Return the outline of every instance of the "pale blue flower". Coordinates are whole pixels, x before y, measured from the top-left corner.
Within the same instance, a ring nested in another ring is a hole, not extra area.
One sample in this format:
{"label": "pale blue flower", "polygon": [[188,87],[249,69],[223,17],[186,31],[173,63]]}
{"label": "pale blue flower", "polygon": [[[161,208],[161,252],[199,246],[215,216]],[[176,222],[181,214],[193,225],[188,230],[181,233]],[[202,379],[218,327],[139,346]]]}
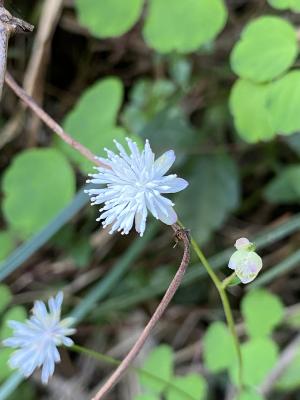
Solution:
{"label": "pale blue flower", "polygon": [[255,252],[255,245],[245,238],[241,238],[236,241],[235,246],[238,251],[234,252],[229,261],[228,267],[234,271],[242,283],[246,284],[254,280],[260,271],[262,267],[262,260],[260,256]]}
{"label": "pale blue flower", "polygon": [[35,301],[32,312],[32,316],[23,323],[15,321],[9,321],[8,324],[13,330],[13,336],[3,341],[5,346],[17,349],[12,354],[9,360],[9,366],[14,369],[19,369],[24,376],[28,377],[38,368],[42,367],[41,376],[42,383],[46,384],[54,372],[55,364],[60,362],[60,356],[56,346],[64,345],[69,347],[73,345],[73,341],[68,336],[74,333],[75,329],[70,328],[73,319],[68,318],[61,321],[61,308],[63,300],[63,293],[59,292],[55,298],[50,298],[48,302],[49,312],[46,306],[42,301]]}
{"label": "pale blue flower", "polygon": [[155,161],[155,156],[147,139],[143,151],[139,151],[136,143],[127,138],[127,143],[130,150],[129,156],[123,146],[116,141],[114,141],[120,155],[106,149],[108,159],[98,159],[109,168],[95,167],[98,173],[89,175],[93,178],[87,181],[100,185],[106,185],[102,188],[92,189],[86,191],[91,197],[92,205],[105,203],[100,210],[101,214],[97,220],[102,221],[103,227],[111,226],[110,233],[117,231],[127,235],[134,224],[137,232],[142,236],[145,230],[148,211],[156,218],[169,225],[174,224],[177,220],[177,216],[173,208],[174,203],[163,195],[178,192],[188,187],[188,182],[174,174],[165,176],[175,160],[175,153],[170,149]]}

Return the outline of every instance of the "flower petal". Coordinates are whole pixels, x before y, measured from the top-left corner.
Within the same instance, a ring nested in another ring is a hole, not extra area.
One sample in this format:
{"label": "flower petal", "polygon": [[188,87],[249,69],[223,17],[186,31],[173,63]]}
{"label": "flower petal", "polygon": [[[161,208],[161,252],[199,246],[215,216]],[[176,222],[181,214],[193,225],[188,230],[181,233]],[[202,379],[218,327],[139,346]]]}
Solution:
{"label": "flower petal", "polygon": [[170,151],[165,152],[162,156],[157,159],[154,164],[155,178],[160,177],[164,175],[170,168],[173,164],[176,158],[175,154],[173,150],[168,150]]}
{"label": "flower petal", "polygon": [[188,186],[188,182],[185,180],[181,178],[176,178],[178,177],[174,178],[165,184],[165,185],[160,188],[160,192],[163,193],[175,193],[183,190]]}
{"label": "flower petal", "polygon": [[229,268],[235,270],[237,276],[238,276],[242,283],[246,284],[254,280],[258,274],[262,267],[262,260],[260,256],[256,253],[252,251],[242,250],[237,250],[231,257],[228,264]]}

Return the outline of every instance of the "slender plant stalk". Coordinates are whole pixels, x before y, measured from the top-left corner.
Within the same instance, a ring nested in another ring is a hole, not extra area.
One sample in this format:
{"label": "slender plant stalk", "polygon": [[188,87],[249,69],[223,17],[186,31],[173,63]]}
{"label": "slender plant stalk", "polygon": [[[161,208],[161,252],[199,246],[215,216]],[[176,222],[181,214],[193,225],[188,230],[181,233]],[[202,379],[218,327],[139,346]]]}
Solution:
{"label": "slender plant stalk", "polygon": [[227,288],[234,279],[235,277],[236,279],[236,273],[234,270],[234,272],[222,281],[222,286],[224,290]]}
{"label": "slender plant stalk", "polygon": [[[140,367],[130,366],[129,369],[138,373],[154,380],[162,384],[167,388],[171,388],[176,391],[186,399],[193,400],[198,400],[194,397],[182,389],[173,384],[172,381],[168,381]],[[121,360],[116,359],[112,357],[84,347],[78,345],[74,345],[69,349],[77,353],[82,354],[95,359],[101,362],[112,365],[117,366],[121,364]],[[159,375],[159,370],[158,373]]]}
{"label": "slender plant stalk", "polygon": [[178,241],[182,241],[184,245],[184,251],[181,263],[163,298],[148,323],[132,348],[115,371],[97,393],[92,400],[100,400],[110,391],[119,380],[123,374],[130,366],[132,362],[136,357],[151,333],[156,324],[163,314],[176,292],[181,283],[190,260],[190,240],[188,232],[175,223],[172,227]]}
{"label": "slender plant stalk", "polygon": [[191,244],[200,261],[206,270],[216,287],[220,296],[223,306],[224,311],[229,329],[233,338],[237,355],[238,363],[238,369],[239,371],[238,376],[239,382],[238,386],[239,394],[242,389],[243,385],[243,368],[241,350],[238,336],[236,330],[234,321],[230,305],[227,295],[222,283],[212,268],[204,254],[196,242],[192,237],[191,239]]}

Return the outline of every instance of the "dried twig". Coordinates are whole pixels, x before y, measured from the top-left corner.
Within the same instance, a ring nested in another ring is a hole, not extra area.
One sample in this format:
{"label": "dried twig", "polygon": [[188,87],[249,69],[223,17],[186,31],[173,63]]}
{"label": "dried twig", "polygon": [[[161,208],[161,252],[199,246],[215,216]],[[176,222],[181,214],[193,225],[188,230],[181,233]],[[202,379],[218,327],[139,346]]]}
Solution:
{"label": "dried twig", "polygon": [[[63,0],[46,0],[43,5],[37,31],[34,40],[30,58],[26,70],[24,78],[24,90],[35,99],[37,103],[41,105],[43,102],[44,85],[46,69],[49,64],[51,41],[61,14],[63,4]],[[34,145],[36,141],[37,134],[40,122],[39,118],[35,115],[31,115],[28,121],[29,146]]]}
{"label": "dried twig", "polygon": [[175,276],[169,286],[164,296],[153,315],[144,329],[142,333],[130,351],[115,371],[94,397],[92,400],[100,400],[109,392],[118,381],[122,375],[128,368],[132,362],[136,357],[147,339],[169,304],[181,283],[190,259],[190,245],[189,234],[178,225],[174,224],[172,227],[175,232],[176,238],[184,242],[184,252],[181,263]]}
{"label": "dried twig", "polygon": [[54,132],[64,141],[70,146],[76,150],[80,153],[86,158],[95,164],[99,166],[108,167],[108,166],[100,162],[92,152],[80,143],[73,139],[69,134],[65,132],[63,128],[52,118],[35,102],[33,98],[26,93],[17,83],[12,77],[9,73],[6,73],[5,80],[8,85],[26,105]]}

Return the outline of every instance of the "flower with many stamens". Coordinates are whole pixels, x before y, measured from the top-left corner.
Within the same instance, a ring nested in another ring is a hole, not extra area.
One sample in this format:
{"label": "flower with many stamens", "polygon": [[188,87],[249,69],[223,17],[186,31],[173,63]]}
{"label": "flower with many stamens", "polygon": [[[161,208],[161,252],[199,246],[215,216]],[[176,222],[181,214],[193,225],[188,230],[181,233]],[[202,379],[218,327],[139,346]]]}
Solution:
{"label": "flower with many stamens", "polygon": [[55,298],[50,298],[48,302],[49,312],[46,306],[42,301],[35,301],[32,312],[32,316],[23,323],[15,321],[9,321],[8,324],[13,331],[13,336],[3,341],[4,346],[18,349],[12,353],[9,362],[10,368],[19,369],[24,376],[28,377],[38,368],[42,367],[41,379],[45,385],[54,372],[55,366],[60,360],[60,356],[57,347],[63,345],[68,347],[73,345],[73,341],[68,336],[74,333],[75,329],[70,328],[72,321],[71,317],[61,321],[61,308],[63,300],[63,295],[61,291]]}
{"label": "flower with many stamens", "polygon": [[142,236],[145,230],[148,211],[156,218],[169,225],[174,224],[177,220],[177,216],[173,208],[174,203],[163,195],[178,192],[188,187],[188,182],[174,174],[165,176],[175,160],[174,151],[169,150],[156,160],[148,140],[146,140],[144,148],[141,152],[134,141],[127,138],[127,143],[131,154],[127,153],[122,145],[115,141],[119,154],[106,149],[108,159],[98,159],[109,168],[95,167],[97,174],[90,174],[91,178],[87,181],[97,185],[104,185],[105,187],[86,190],[91,198],[92,205],[105,203],[100,210],[101,214],[97,220],[102,221],[103,227],[111,226],[110,233],[117,231],[127,235],[135,223],[136,232]]}

